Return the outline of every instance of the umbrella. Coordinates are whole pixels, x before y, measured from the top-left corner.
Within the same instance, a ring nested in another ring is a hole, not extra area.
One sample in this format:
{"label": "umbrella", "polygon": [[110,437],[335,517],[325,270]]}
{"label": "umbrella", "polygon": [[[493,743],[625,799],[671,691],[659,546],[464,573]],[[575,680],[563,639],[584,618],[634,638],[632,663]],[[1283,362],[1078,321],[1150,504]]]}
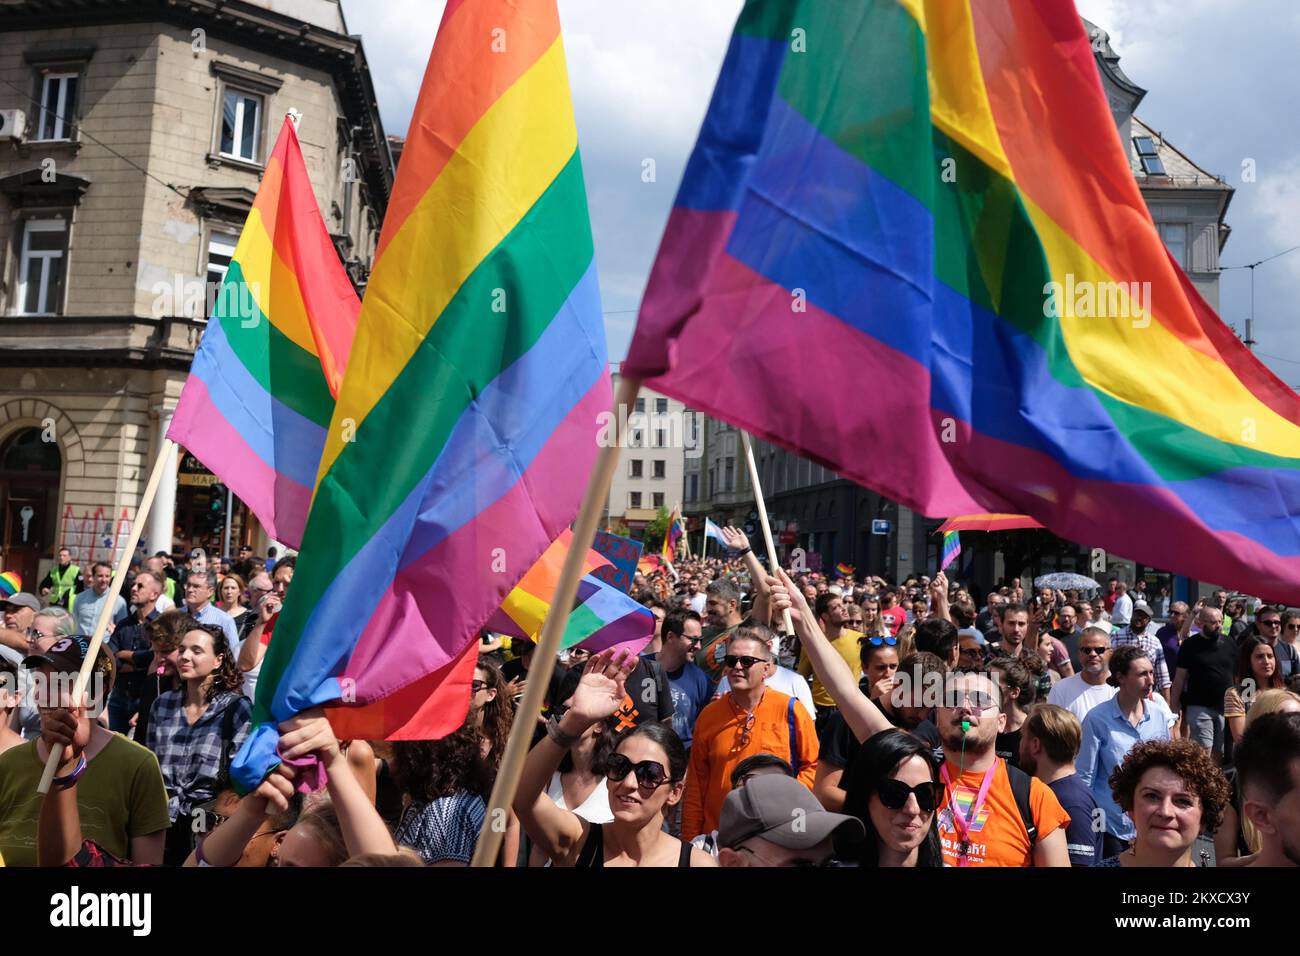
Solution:
{"label": "umbrella", "polygon": [[935,533],[945,533],[949,531],[981,531],[985,532],[1043,527],[1040,523],[1029,517],[1024,515],[993,513],[981,513],[953,517],[946,520]]}
{"label": "umbrella", "polygon": [[1040,588],[1047,587],[1063,590],[1083,590],[1100,588],[1100,584],[1092,578],[1080,574],[1068,572],[1055,572],[1042,575],[1034,579],[1034,586]]}

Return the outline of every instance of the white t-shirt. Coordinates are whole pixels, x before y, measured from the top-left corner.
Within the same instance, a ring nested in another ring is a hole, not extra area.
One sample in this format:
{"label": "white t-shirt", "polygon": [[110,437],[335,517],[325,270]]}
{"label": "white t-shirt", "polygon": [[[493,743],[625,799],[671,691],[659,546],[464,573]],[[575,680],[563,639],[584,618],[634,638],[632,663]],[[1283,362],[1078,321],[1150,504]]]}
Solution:
{"label": "white t-shirt", "polygon": [[1117,598],[1110,613],[1112,623],[1120,627],[1128,626],[1131,617],[1133,606],[1133,599],[1127,594],[1123,594]]}
{"label": "white t-shirt", "polygon": [[[582,804],[576,808],[572,808],[573,813],[582,819],[592,823],[604,824],[613,822],[614,818],[609,802],[606,778],[601,778],[592,792]],[[547,795],[560,809],[571,809],[567,807],[563,793],[561,773],[557,770],[553,775],[547,790]]]}
{"label": "white t-shirt", "polygon": [[[816,717],[816,711],[810,687],[806,679],[794,671],[784,667],[778,667],[775,673],[766,680],[766,686],[794,698],[800,702],[811,717]],[[714,696],[718,698],[729,691],[729,683],[725,675],[719,683]]]}
{"label": "white t-shirt", "polygon": [[1065,709],[1072,713],[1081,723],[1089,711],[1098,705],[1111,699],[1117,692],[1117,688],[1107,683],[1093,685],[1084,681],[1082,674],[1077,674],[1053,684],[1049,693],[1047,702]]}
{"label": "white t-shirt", "polygon": [[692,610],[701,615],[704,613],[707,597],[706,592],[697,592],[689,598],[689,605]]}

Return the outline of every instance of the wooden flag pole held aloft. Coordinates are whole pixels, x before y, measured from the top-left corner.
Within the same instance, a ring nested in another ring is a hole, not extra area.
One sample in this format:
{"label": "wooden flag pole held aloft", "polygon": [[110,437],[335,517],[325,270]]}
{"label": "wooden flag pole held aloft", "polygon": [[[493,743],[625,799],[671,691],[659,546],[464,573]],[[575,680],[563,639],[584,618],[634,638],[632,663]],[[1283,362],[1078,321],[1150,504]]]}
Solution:
{"label": "wooden flag pole held aloft", "polygon": [[640,384],[638,379],[623,378],[614,405],[615,440],[600,449],[573,530],[573,535],[527,676],[526,690],[511,731],[471,865],[475,867],[492,867],[497,858],[534,730],[555,665],[561,639],[567,624],[583,572],[584,559],[592,545],[600,516],[603,512],[623,441],[622,424],[628,416],[619,414],[620,407],[633,408]]}
{"label": "wooden flag pole held aloft", "polygon": [[[96,626],[75,684],[72,699],[78,702],[82,700],[118,596],[123,585],[162,476],[168,467],[174,467],[175,441],[165,438],[139,504],[131,530],[97,620]],[[51,748],[38,788],[40,794],[48,793],[52,780],[63,758],[64,749],[61,745]]]}
{"label": "wooden flag pole held aloft", "polygon": [[[741,436],[746,458],[768,557],[770,571],[773,577],[779,579],[777,558],[758,472],[750,438],[747,432],[742,431]],[[788,609],[783,612],[783,623],[786,635],[794,635],[794,630],[790,613]]]}

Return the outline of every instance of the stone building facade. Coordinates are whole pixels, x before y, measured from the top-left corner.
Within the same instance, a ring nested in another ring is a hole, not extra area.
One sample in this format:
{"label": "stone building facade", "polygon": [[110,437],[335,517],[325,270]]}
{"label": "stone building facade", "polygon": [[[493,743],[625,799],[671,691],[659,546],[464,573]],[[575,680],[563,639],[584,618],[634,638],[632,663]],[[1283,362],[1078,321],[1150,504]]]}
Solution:
{"label": "stone building facade", "polygon": [[[119,554],[198,345],[214,289],[219,285],[287,111],[300,112],[299,140],[322,214],[354,285],[363,290],[392,184],[393,166],[360,38],[349,35],[337,0],[126,0],[57,4],[32,0],[0,0],[0,510],[0,562],[24,575],[43,575],[54,550],[67,544],[81,564]],[[149,552],[221,543],[225,500],[213,477],[185,455],[177,471],[165,473],[143,540]],[[254,518],[237,501],[231,511],[232,542],[267,543]]]}

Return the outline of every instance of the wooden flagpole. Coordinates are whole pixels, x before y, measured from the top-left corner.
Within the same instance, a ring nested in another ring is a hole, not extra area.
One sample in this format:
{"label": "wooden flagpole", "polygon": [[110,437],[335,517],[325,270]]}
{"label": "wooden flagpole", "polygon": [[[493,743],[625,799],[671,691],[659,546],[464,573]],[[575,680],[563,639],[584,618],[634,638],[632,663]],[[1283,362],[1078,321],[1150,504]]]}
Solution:
{"label": "wooden flagpole", "polygon": [[[769,561],[769,565],[772,576],[779,579],[777,558],[768,518],[766,507],[750,438],[747,432],[741,431],[741,436],[757,507]],[[789,610],[783,611],[783,624],[787,635],[793,635],[794,631]]]}
{"label": "wooden flagpole", "polygon": [[[99,614],[95,629],[75,684],[72,699],[79,706],[93,670],[114,605],[123,585],[161,479],[167,467],[174,466],[174,452],[177,445],[172,439],[164,439],[152,472],[138,506],[132,528]],[[62,745],[51,748],[38,788],[40,794],[48,793],[53,778],[64,756]]]}
{"label": "wooden flagpole", "polygon": [[555,665],[560,643],[576,596],[585,557],[593,542],[600,516],[605,506],[623,440],[622,426],[628,417],[620,414],[621,408],[633,409],[640,384],[638,379],[622,378],[614,408],[614,440],[600,449],[573,530],[573,535],[527,676],[526,690],[516,716],[492,793],[471,865],[475,867],[492,867],[496,861],[525,760]]}

